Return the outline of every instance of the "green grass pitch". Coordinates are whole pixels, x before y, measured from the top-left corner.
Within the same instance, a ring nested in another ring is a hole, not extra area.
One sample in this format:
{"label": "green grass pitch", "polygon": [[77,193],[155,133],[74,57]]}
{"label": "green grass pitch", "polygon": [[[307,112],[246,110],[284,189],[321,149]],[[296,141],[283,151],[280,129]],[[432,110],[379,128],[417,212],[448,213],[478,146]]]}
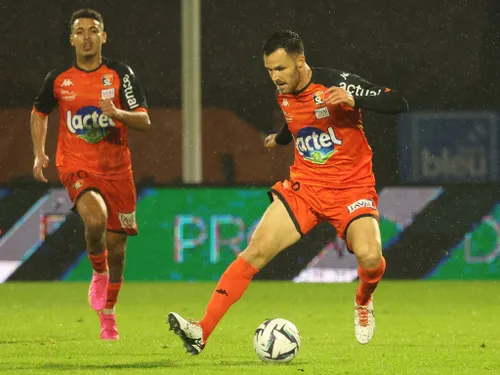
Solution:
{"label": "green grass pitch", "polygon": [[[297,284],[282,282],[253,282],[243,297],[229,312],[215,331],[203,353],[195,358],[185,353],[180,340],[169,330],[164,320],[168,311],[175,311],[189,317],[200,318],[214,287],[214,283],[125,283],[117,309],[117,317],[121,338],[119,342],[103,342],[98,339],[99,330],[98,317],[88,306],[86,297],[87,285],[79,283],[7,283],[0,286],[0,374],[69,374],[173,374],[233,374],[310,374],[314,375],[331,374],[371,375],[376,374],[437,374],[442,375],[500,374],[500,326],[499,322],[500,284],[493,282],[395,282],[383,281],[375,295],[375,308],[377,327],[374,339],[364,347],[355,341],[353,330],[353,300],[355,284]],[[257,326],[268,317],[281,317],[291,320],[301,332],[302,346],[298,357],[288,365],[267,364],[259,361],[253,350],[252,335]]]}

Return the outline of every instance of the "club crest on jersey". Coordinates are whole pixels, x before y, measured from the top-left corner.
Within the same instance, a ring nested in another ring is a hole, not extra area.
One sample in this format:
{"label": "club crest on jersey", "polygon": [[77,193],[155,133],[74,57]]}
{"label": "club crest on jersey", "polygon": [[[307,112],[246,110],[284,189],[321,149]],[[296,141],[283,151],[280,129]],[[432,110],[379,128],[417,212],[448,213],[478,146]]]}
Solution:
{"label": "club crest on jersey", "polygon": [[102,77],[102,82],[104,86],[111,86],[113,82],[113,75],[111,74],[104,74]]}
{"label": "club crest on jersey", "polygon": [[68,130],[73,134],[89,143],[93,144],[99,142],[108,135],[110,127],[115,127],[116,125],[112,119],[102,113],[100,108],[92,106],[88,106],[78,109],[74,115],[70,110],[66,111],[66,122]]}
{"label": "club crest on jersey", "polygon": [[324,104],[324,92],[322,91],[318,91],[314,93],[313,94],[313,99],[315,104],[319,106],[323,104]]}
{"label": "club crest on jersey", "polygon": [[315,164],[325,164],[336,151],[335,146],[340,146],[343,142],[336,137],[333,127],[329,127],[326,132],[314,127],[304,127],[298,133],[295,141],[297,152],[306,160]]}

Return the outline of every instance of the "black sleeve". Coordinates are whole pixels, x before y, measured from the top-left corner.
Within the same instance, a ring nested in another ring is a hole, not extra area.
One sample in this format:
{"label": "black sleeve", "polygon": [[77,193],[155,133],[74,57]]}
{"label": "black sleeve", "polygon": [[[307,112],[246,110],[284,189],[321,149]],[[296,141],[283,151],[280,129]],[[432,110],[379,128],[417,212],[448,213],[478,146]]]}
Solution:
{"label": "black sleeve", "polygon": [[287,123],[284,123],[282,127],[275,137],[275,142],[280,145],[287,145],[293,140],[293,136],[291,132],[289,130]]}
{"label": "black sleeve", "polygon": [[409,108],[405,99],[398,93],[388,88],[375,85],[356,75],[343,73],[342,77],[346,77],[345,81],[340,83],[340,87],[342,87],[353,96],[355,103],[355,108],[365,109],[384,114],[395,114],[407,112]]}
{"label": "black sleeve", "polygon": [[115,68],[120,78],[120,98],[123,108],[127,110],[132,111],[140,107],[147,108],[147,103],[145,95],[143,90],[135,75],[130,67],[125,64],[119,63]]}
{"label": "black sleeve", "polygon": [[55,69],[48,73],[38,94],[34,102],[34,108],[39,112],[45,114],[50,114],[57,104],[57,100],[54,95],[54,82],[57,76],[56,70]]}

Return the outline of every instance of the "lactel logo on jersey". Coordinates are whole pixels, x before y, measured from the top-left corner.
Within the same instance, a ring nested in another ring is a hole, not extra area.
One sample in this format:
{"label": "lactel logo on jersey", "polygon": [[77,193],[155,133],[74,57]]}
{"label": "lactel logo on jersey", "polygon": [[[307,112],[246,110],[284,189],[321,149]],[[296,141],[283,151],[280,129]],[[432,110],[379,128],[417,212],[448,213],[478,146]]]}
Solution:
{"label": "lactel logo on jersey", "polygon": [[92,106],[80,108],[74,115],[70,110],[66,111],[66,121],[68,130],[73,134],[77,134],[81,138],[85,140],[89,143],[95,143],[104,138],[107,134],[109,127],[115,127],[116,123],[112,119],[107,116],[102,114],[100,108]]}
{"label": "lactel logo on jersey", "polygon": [[492,113],[483,113],[463,112],[461,113],[436,113],[432,114],[420,113],[404,116],[399,127],[400,149],[400,176],[404,182],[430,182],[434,183],[453,182],[486,182],[498,180],[497,167],[497,147],[499,140],[498,118]]}
{"label": "lactel logo on jersey", "polygon": [[297,151],[304,159],[316,164],[323,164],[338,150],[335,150],[335,145],[339,146],[342,145],[342,141],[337,138],[333,128],[329,126],[327,134],[318,128],[310,127],[305,127],[299,131],[295,142]]}
{"label": "lactel logo on jersey", "polygon": [[133,91],[133,87],[128,74],[126,74],[123,78],[123,85],[125,96],[126,99],[130,109],[134,109],[140,106],[138,104]]}

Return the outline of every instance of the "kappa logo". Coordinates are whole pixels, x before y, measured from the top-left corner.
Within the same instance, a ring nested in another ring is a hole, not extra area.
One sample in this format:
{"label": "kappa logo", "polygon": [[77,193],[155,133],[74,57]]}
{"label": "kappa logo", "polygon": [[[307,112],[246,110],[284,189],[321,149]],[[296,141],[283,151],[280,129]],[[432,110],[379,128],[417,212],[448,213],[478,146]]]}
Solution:
{"label": "kappa logo", "polygon": [[136,212],[134,211],[130,213],[124,213],[118,212],[118,215],[121,227],[124,229],[135,229],[137,228],[136,221]]}
{"label": "kappa logo", "polygon": [[287,107],[291,105],[289,103],[286,97],[284,100],[283,98],[282,105],[283,107]]}
{"label": "kappa logo", "polygon": [[348,212],[351,213],[360,208],[365,208],[363,207],[369,208],[376,209],[374,205],[373,200],[365,199],[360,199],[347,207]]}
{"label": "kappa logo", "polygon": [[315,104],[319,106],[323,104],[324,104],[324,92],[322,91],[318,91],[313,94],[313,99]]}
{"label": "kappa logo", "polygon": [[340,74],[343,79],[344,77],[344,80],[348,80],[347,79],[350,74],[351,73],[349,73],[344,72]]}
{"label": "kappa logo", "polygon": [[111,86],[113,82],[113,75],[111,74],[104,74],[102,77],[102,82],[104,86]]}
{"label": "kappa logo", "polygon": [[61,87],[65,87],[74,86],[73,82],[69,79],[64,79],[62,85],[61,83]]}

